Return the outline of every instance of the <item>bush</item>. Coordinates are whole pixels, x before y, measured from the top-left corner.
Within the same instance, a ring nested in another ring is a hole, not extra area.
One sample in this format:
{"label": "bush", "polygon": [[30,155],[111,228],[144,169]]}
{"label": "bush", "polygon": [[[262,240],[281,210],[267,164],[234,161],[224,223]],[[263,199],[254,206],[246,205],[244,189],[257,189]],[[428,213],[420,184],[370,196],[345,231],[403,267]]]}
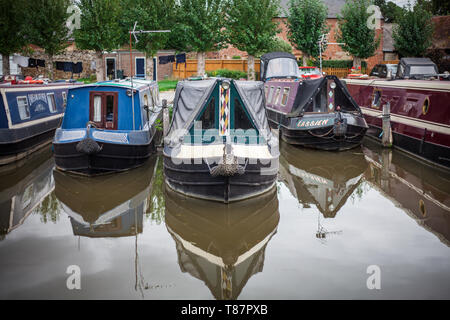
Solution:
{"label": "bush", "polygon": [[[323,60],[322,63],[322,67],[325,68],[344,68],[348,69],[352,68],[353,64],[353,60]],[[318,59],[314,61],[313,62],[313,66],[320,67],[320,60]],[[367,66],[367,62],[362,60],[361,64],[362,68],[366,68]],[[299,65],[303,62],[299,61]]]}
{"label": "bush", "polygon": [[232,59],[237,59],[237,60],[241,59],[241,56],[237,55],[232,56]]}
{"label": "bush", "polygon": [[212,71],[207,73],[208,76],[213,77],[221,77],[234,79],[239,80],[237,79],[245,78],[247,77],[247,73],[242,71],[235,70],[221,69],[217,69],[219,70]]}

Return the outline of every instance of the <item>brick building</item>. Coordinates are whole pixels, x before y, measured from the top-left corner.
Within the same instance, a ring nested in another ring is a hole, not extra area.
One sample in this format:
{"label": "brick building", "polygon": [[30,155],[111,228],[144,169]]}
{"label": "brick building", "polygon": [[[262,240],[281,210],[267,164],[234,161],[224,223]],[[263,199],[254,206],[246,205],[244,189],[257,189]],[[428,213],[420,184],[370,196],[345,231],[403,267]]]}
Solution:
{"label": "brick building", "polygon": [[[336,42],[337,22],[337,15],[341,12],[342,8],[345,3],[345,0],[322,0],[328,8],[328,13],[327,24],[330,28],[328,42]],[[289,42],[287,35],[288,31],[287,24],[287,11],[289,7],[289,0],[281,0],[280,4],[281,4],[280,16],[274,18],[274,21],[278,22],[281,31],[277,36],[286,41]],[[353,58],[350,56],[337,45],[329,45],[323,55],[323,59],[330,60],[350,60]],[[381,41],[380,45],[374,56],[366,60],[368,65],[369,70],[376,64],[383,60],[383,33],[382,31],[384,23],[383,19],[381,19],[380,24],[381,28],[376,31],[376,37],[380,36]],[[220,51],[218,55],[220,59],[229,59],[236,55],[246,58],[248,56],[246,52],[243,52],[231,46]],[[302,55],[302,52],[298,50],[294,49],[293,52],[299,59]],[[293,48],[295,47],[291,44]]]}

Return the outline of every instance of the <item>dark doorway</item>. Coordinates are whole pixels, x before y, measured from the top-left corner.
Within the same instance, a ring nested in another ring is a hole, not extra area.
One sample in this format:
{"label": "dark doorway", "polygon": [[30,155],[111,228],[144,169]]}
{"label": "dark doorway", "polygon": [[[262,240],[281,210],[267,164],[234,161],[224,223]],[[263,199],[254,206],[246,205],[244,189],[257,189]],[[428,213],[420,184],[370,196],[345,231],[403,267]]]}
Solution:
{"label": "dark doorway", "polygon": [[136,64],[135,62],[136,68],[136,77],[146,78],[145,77],[145,58],[136,58]]}
{"label": "dark doorway", "polygon": [[111,80],[115,79],[116,77],[116,70],[115,59],[113,58],[106,58],[106,74],[108,79]]}

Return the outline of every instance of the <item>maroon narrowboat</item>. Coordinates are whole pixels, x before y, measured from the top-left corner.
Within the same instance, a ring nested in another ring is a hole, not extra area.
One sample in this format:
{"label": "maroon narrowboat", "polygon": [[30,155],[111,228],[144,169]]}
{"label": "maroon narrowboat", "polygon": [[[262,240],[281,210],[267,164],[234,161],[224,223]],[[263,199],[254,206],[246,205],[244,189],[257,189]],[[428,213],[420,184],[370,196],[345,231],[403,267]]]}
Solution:
{"label": "maroon narrowboat", "polygon": [[261,56],[262,81],[265,81],[265,90],[267,114],[271,127],[280,129],[280,138],[288,143],[317,149],[338,151],[350,149],[360,145],[362,139],[368,127],[361,111],[341,81],[336,76],[326,76],[315,79],[303,79],[298,67],[295,56],[289,53],[279,52],[273,52]]}
{"label": "maroon narrowboat", "polygon": [[[346,79],[347,88],[360,107],[370,127],[366,135],[379,139],[383,136],[382,118],[384,105],[389,104],[390,128],[392,136],[392,145],[404,151],[444,167],[450,168],[450,81],[440,81],[437,73],[433,76],[428,71],[420,76],[407,73],[413,71],[414,64],[407,65],[419,61],[419,59],[402,59],[395,78],[381,79]],[[422,64],[419,69],[424,69]],[[402,68],[403,64],[407,66]]]}

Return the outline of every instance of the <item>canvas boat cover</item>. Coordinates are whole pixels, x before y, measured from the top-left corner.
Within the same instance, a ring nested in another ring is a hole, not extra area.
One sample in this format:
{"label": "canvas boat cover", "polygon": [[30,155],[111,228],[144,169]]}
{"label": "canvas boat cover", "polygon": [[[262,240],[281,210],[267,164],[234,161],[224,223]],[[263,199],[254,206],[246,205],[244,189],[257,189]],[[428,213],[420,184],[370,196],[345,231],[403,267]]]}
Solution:
{"label": "canvas boat cover", "polygon": [[[185,135],[207,102],[215,87],[218,81],[224,79],[211,79],[195,81],[180,81],[177,86],[174,101],[173,118],[166,138],[165,143],[171,147],[179,145],[183,140]],[[265,107],[264,83],[259,81],[241,81],[231,80],[237,90],[243,102],[246,109],[250,115],[261,136],[269,142],[272,137],[267,118]]]}
{"label": "canvas boat cover", "polygon": [[266,79],[268,65],[270,61],[271,60],[281,58],[289,58],[295,60],[293,61],[297,61],[295,56],[293,54],[285,52],[271,52],[265,54],[261,56],[260,60],[261,64],[261,79],[264,80]]}
{"label": "canvas boat cover", "polygon": [[359,107],[356,102],[351,96],[346,87],[336,76],[329,75],[324,77],[316,79],[310,79],[302,81],[299,85],[293,108],[289,114],[286,115],[289,117],[298,117],[308,106],[310,102],[312,102],[321,91],[321,88],[326,87],[326,82],[333,79],[336,84],[336,90],[340,90],[347,99],[350,105],[346,108],[361,112]]}

